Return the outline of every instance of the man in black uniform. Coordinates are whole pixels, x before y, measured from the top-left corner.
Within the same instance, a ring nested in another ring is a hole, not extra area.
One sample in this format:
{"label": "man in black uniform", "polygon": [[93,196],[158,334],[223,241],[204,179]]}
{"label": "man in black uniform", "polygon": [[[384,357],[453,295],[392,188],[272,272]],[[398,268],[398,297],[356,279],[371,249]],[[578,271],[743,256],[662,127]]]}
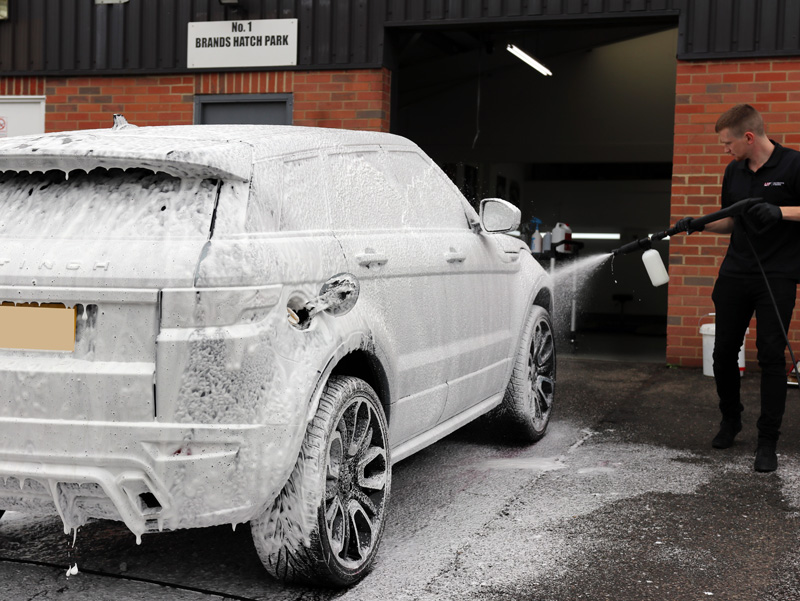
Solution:
{"label": "man in black uniform", "polygon": [[714,448],[724,449],[730,447],[741,428],[740,377],[737,358],[746,330],[754,312],[756,317],[758,360],[761,371],[761,414],[757,422],[758,440],[754,469],[760,472],[770,472],[777,469],[776,447],[785,406],[787,388],[785,352],[787,332],[795,303],[797,284],[800,279],[800,152],[784,147],[766,137],[762,116],[751,105],[740,104],[723,113],[716,122],[716,130],[725,152],[735,159],[725,169],[720,202],[723,208],[745,198],[761,197],[764,201],[750,207],[744,214],[693,227],[691,216],[678,221],[674,226],[690,234],[697,231],[732,234],[712,295],[716,314],[715,321],[714,374],[722,417],[720,430],[711,443]]}

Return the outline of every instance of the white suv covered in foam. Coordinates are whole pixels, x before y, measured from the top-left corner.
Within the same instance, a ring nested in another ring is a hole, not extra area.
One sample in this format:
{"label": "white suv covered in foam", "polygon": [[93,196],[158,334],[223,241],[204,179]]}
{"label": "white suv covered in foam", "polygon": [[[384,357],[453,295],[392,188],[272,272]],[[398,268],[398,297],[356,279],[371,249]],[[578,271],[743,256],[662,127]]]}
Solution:
{"label": "white suv covered in foam", "polygon": [[527,442],[543,436],[553,403],[555,352],[550,322],[551,282],[522,243],[501,233],[519,225],[519,210],[501,200],[488,199],[478,216],[442,172],[413,142],[388,134],[271,126],[194,126],[138,128],[121,123],[113,129],[0,139],[0,510],[60,515],[67,533],[92,518],[121,519],[136,536],[161,530],[250,522],[256,548],[268,571],[281,578],[346,585],[363,576],[372,564],[384,528],[393,464],[493,409]]}

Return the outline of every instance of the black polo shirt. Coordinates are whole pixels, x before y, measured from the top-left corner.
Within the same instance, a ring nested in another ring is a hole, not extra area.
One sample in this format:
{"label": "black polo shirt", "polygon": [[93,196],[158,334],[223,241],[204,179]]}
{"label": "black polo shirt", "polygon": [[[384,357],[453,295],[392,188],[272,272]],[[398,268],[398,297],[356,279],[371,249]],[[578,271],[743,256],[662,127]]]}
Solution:
{"label": "black polo shirt", "polygon": [[[800,222],[783,220],[760,233],[758,225],[743,215],[735,217],[733,230],[727,252],[719,271],[721,275],[737,277],[760,277],[761,273],[753,253],[754,248],[767,275],[773,277],[786,277],[800,280]],[[760,197],[765,201],[780,206],[800,206],[800,152],[781,146],[773,141],[775,147],[768,161],[755,174],[748,166],[749,161],[732,161],[725,170],[722,186],[721,203],[723,208],[745,198]],[[752,249],[746,237],[752,242]]]}

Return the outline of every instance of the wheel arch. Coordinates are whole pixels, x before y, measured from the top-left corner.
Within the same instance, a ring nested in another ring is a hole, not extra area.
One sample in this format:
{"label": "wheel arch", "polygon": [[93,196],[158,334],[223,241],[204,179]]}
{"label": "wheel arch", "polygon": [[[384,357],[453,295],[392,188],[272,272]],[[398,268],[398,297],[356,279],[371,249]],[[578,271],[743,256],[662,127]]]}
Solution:
{"label": "wheel arch", "polygon": [[324,369],[317,372],[318,376],[308,407],[307,422],[310,423],[316,413],[323,390],[330,377],[335,375],[358,377],[370,385],[378,396],[388,423],[390,416],[390,411],[392,395],[391,382],[386,367],[379,357],[380,351],[377,347],[372,336],[366,332],[353,332],[342,344],[331,353]]}
{"label": "wheel arch", "polygon": [[543,287],[539,291],[534,299],[532,304],[540,306],[544,308],[548,313],[552,314],[552,304],[553,302],[551,289]]}
{"label": "wheel arch", "polygon": [[381,402],[387,422],[390,422],[390,392],[389,379],[384,367],[376,355],[364,349],[359,349],[350,352],[343,356],[336,364],[331,371],[330,376],[354,376],[364,381],[373,388]]}

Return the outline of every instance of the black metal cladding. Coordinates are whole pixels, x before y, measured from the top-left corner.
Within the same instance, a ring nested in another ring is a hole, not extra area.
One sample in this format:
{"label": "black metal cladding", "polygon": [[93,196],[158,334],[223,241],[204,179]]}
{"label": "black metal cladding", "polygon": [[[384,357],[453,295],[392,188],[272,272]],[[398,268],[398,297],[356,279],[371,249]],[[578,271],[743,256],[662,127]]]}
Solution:
{"label": "black metal cladding", "polygon": [[370,66],[375,67],[383,64],[383,26],[385,7],[383,0],[240,0],[241,9],[223,5],[217,0],[133,0],[120,4],[96,4],[94,0],[9,0],[9,21],[0,21],[0,73],[8,75],[71,74],[151,72],[186,72],[187,23],[191,22],[287,18],[298,18],[299,34],[298,69]]}
{"label": "black metal cladding", "polygon": [[646,22],[664,18],[680,24],[678,58],[686,60],[722,58],[800,55],[800,2],[796,0],[240,0],[241,9],[223,5],[217,0],[131,0],[122,4],[96,4],[94,0],[9,0],[9,21],[0,22],[0,73],[7,75],[185,72],[188,22],[285,18],[299,19],[298,69],[385,66],[384,42],[386,28],[457,27],[491,26],[500,23],[537,23],[543,26],[549,21],[601,22],[609,19]]}

